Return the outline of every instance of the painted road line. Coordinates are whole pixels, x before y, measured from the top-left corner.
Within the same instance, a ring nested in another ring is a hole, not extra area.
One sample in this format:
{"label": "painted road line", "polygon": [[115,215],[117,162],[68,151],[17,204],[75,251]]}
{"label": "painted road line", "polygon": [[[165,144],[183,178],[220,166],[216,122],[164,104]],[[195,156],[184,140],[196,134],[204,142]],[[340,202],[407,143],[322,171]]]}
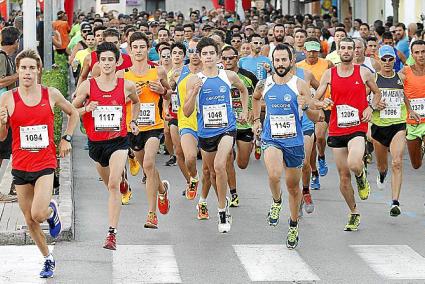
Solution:
{"label": "painted road line", "polygon": [[233,247],[237,255],[248,274],[251,281],[311,281],[320,280],[319,278],[303,260],[296,251],[287,249],[285,245],[234,245]]}
{"label": "painted road line", "polygon": [[[44,259],[37,246],[33,245],[27,246],[0,246],[0,283],[45,283],[45,280],[39,278],[39,274],[43,267]],[[49,250],[53,252],[53,246],[49,246]]]}
{"label": "painted road line", "polygon": [[169,245],[118,245],[117,250],[113,252],[113,283],[182,283],[174,252],[173,246]]}
{"label": "painted road line", "polygon": [[353,250],[378,274],[382,277],[388,279],[425,279],[425,258],[420,255],[407,245],[352,245]]}

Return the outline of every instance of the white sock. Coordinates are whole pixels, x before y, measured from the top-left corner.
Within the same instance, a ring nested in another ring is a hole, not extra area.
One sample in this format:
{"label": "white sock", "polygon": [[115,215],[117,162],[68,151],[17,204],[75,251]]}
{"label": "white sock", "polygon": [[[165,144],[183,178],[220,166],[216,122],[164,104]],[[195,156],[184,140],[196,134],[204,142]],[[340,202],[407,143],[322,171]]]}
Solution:
{"label": "white sock", "polygon": [[54,261],[54,259],[51,253],[48,254],[48,255],[43,258],[46,260]]}
{"label": "white sock", "polygon": [[206,202],[206,199],[202,197],[200,197],[199,200],[198,204],[199,203]]}
{"label": "white sock", "polygon": [[218,212],[225,212],[226,210],[226,208],[221,209],[219,208],[218,207]]}

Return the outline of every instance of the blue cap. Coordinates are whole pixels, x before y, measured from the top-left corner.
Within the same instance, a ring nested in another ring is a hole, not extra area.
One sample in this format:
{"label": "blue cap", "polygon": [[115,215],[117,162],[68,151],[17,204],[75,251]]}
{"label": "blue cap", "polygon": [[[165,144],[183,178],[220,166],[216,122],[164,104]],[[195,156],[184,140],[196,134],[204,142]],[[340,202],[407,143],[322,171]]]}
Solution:
{"label": "blue cap", "polygon": [[383,58],[385,56],[390,56],[395,58],[396,56],[395,52],[393,47],[389,45],[383,45],[383,46],[379,48],[379,53],[378,51],[379,58]]}

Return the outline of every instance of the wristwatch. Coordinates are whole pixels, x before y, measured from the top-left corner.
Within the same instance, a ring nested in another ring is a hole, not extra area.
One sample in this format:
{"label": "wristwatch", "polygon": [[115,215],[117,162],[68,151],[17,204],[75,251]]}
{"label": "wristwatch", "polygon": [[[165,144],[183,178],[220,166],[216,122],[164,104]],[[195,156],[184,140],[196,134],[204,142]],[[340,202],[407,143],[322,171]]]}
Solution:
{"label": "wristwatch", "polygon": [[67,135],[62,136],[62,139],[68,142],[71,142],[72,140],[72,136],[70,135],[65,134]]}

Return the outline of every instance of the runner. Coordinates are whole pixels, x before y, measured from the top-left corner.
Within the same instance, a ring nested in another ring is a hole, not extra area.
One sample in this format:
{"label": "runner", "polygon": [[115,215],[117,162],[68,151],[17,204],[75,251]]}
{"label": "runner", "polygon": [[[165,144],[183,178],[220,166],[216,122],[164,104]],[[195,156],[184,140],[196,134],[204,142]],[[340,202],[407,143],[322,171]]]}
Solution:
{"label": "runner", "polygon": [[281,176],[284,169],[286,185],[289,195],[289,206],[290,212],[289,227],[286,244],[289,249],[294,249],[298,243],[298,214],[301,198],[299,185],[304,157],[304,146],[302,128],[302,114],[298,113],[301,108],[313,120],[317,120],[319,112],[308,109],[312,99],[308,85],[290,72],[296,62],[291,49],[287,44],[278,44],[272,54],[274,74],[266,79],[258,83],[253,96],[254,132],[259,135],[261,125],[260,120],[261,98],[266,103],[266,115],[263,126],[262,139],[265,165],[268,173],[269,185],[272,193],[273,201],[267,219],[270,226],[276,226],[279,221],[279,217],[282,206],[282,195],[280,187]]}
{"label": "runner", "polygon": [[392,46],[384,45],[379,50],[378,55],[380,59],[381,66],[381,71],[376,74],[376,82],[381,91],[383,100],[386,102],[387,106],[383,111],[374,111],[372,117],[372,122],[371,133],[375,150],[378,173],[376,180],[378,189],[383,190],[385,186],[388,168],[388,153],[390,151],[392,172],[391,180],[392,196],[392,203],[390,211],[390,215],[395,217],[401,214],[399,200],[402,181],[402,161],[405,144],[407,111],[406,110],[405,100],[402,82],[397,73],[393,70],[396,56]]}
{"label": "runner", "polygon": [[116,236],[122,201],[120,191],[121,176],[124,170],[129,147],[127,135],[126,114],[126,98],[130,99],[134,109],[130,115],[133,120],[130,124],[131,131],[136,135],[139,131],[135,122],[139,113],[139,101],[136,92],[136,88],[133,83],[117,77],[115,72],[120,53],[116,45],[109,42],[104,42],[98,46],[96,52],[99,59],[100,77],[84,81],[78,88],[73,104],[80,111],[89,141],[89,156],[95,161],[97,170],[109,192],[108,211],[109,230],[103,248],[112,250],[116,250]]}
{"label": "runner", "polygon": [[31,237],[44,257],[44,263],[40,275],[41,279],[53,277],[55,266],[55,261],[47,246],[45,234],[39,225],[47,220],[49,227],[50,235],[55,239],[59,234],[62,227],[57,203],[52,197],[54,172],[57,167],[56,148],[54,141],[54,107],[58,107],[69,116],[68,124],[59,146],[60,157],[65,157],[71,150],[71,143],[72,135],[78,121],[78,113],[57,89],[43,86],[37,83],[42,67],[41,59],[35,51],[28,49],[19,53],[16,58],[16,63],[19,83],[19,87],[5,93],[0,97],[0,140],[5,141],[10,127],[12,134],[12,174],[17,194],[19,205],[24,216]]}
{"label": "runner", "polygon": [[[330,99],[324,99],[324,107],[332,106],[331,112],[329,129],[328,146],[332,148],[335,161],[340,179],[340,190],[351,212],[344,231],[356,231],[360,223],[360,215],[357,208],[353,189],[351,183],[351,171],[355,174],[358,191],[360,198],[364,200],[368,198],[370,193],[370,186],[366,176],[363,160],[363,155],[365,151],[365,139],[368,126],[367,122],[371,119],[373,109],[382,109],[386,106],[381,100],[381,93],[376,84],[373,74],[366,68],[359,65],[354,65],[353,62],[355,43],[351,38],[344,38],[340,40],[338,52],[340,56],[341,63],[327,71],[323,75],[316,96],[322,97],[330,84],[331,89],[331,95]],[[372,105],[368,106],[366,90],[366,84],[374,95]]]}
{"label": "runner", "polygon": [[[230,207],[239,207],[239,198],[237,193],[236,174],[234,164],[234,160],[236,159],[237,164],[240,169],[246,169],[248,165],[253,146],[254,134],[252,131],[252,93],[258,81],[254,74],[244,69],[238,67],[237,63],[238,61],[238,52],[233,46],[227,46],[222,51],[221,58],[225,68],[225,70],[230,70],[236,73],[247,89],[249,97],[248,107],[249,111],[249,120],[245,123],[241,123],[237,121],[236,126],[237,130],[236,134],[237,156],[234,150],[229,157],[227,163],[228,184],[230,189],[231,198],[230,203]],[[231,89],[232,101],[232,105],[236,118],[238,118],[240,113],[243,112],[240,94],[237,88],[233,87]]]}
{"label": "runner", "polygon": [[[197,119],[198,125],[199,145],[202,151],[203,161],[209,169],[211,176],[211,180],[217,189],[218,205],[218,214],[219,218],[218,227],[219,232],[224,233],[230,231],[232,222],[229,210],[229,202],[226,197],[227,183],[226,163],[235,141],[236,131],[236,119],[232,107],[230,90],[232,85],[238,89],[241,95],[241,101],[243,110],[239,117],[239,123],[245,123],[248,115],[248,91],[239,78],[233,71],[218,69],[217,64],[219,53],[216,43],[211,38],[202,38],[197,45],[197,51],[203,64],[202,71],[195,75],[191,75],[187,82],[187,89],[190,90],[183,109],[184,113],[187,117],[198,111]],[[194,109],[196,103],[199,109]]]}
{"label": "runner", "polygon": [[412,110],[409,109],[409,114],[406,121],[407,123],[407,133],[406,137],[408,150],[412,167],[415,169],[419,169],[422,165],[422,160],[424,152],[423,144],[425,133],[425,94],[424,90],[425,74],[425,41],[421,40],[415,40],[411,46],[411,53],[415,62],[413,65],[404,67],[400,72],[399,75],[404,84],[404,91],[405,95],[409,100]]}
{"label": "runner", "polygon": [[[161,67],[152,68],[147,59],[148,55],[149,40],[142,32],[134,32],[130,38],[130,48],[133,60],[133,66],[124,74],[124,78],[135,83],[137,87],[137,92],[140,102],[140,115],[137,119],[136,123],[140,131],[138,134],[129,134],[130,146],[135,153],[136,158],[142,166],[146,177],[146,189],[148,201],[148,209],[147,220],[144,227],[154,229],[158,228],[158,221],[156,211],[157,203],[160,214],[167,214],[169,210],[170,206],[168,195],[170,188],[169,182],[165,180],[161,181],[158,171],[155,164],[161,138],[163,134],[164,122],[161,116],[161,111],[162,105],[160,102],[161,96],[167,99],[169,87],[165,70]],[[129,110],[137,106],[134,105],[127,105],[127,123],[131,122],[132,118],[129,114]]]}

